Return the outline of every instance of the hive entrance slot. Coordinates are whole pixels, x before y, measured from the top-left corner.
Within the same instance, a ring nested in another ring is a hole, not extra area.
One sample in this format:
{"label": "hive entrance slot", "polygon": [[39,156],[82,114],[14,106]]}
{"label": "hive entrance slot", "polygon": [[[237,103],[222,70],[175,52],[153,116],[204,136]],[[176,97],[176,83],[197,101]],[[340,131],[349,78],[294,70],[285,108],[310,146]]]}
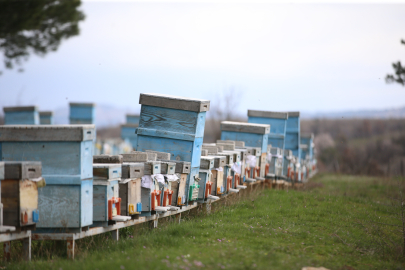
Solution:
{"label": "hive entrance slot", "polygon": [[37,171],[33,168],[29,168],[28,171],[30,172],[34,172]]}

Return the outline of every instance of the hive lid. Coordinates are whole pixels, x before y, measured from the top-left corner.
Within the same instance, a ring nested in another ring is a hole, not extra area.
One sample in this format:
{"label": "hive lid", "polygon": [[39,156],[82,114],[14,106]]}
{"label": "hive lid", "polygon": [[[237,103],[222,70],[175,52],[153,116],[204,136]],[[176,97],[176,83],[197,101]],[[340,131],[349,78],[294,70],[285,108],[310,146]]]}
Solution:
{"label": "hive lid", "polygon": [[16,106],[14,107],[3,107],[3,111],[6,112],[16,112],[27,111],[31,111],[33,112],[38,110],[38,107],[34,106]]}
{"label": "hive lid", "polygon": [[35,161],[23,161],[19,162],[15,161],[8,161],[4,162],[4,179],[11,180],[11,179],[18,180],[29,179],[33,179],[38,178],[42,176],[42,167],[41,162]]}
{"label": "hive lid", "polygon": [[284,119],[288,119],[289,114],[286,112],[278,112],[270,111],[252,110],[248,110],[248,116],[251,117],[260,117],[267,118]]}
{"label": "hive lid", "polygon": [[68,104],[71,106],[76,107],[95,107],[96,104],[94,103],[86,103],[76,102],[72,102]]}
{"label": "hive lid", "polygon": [[150,153],[156,154],[156,160],[170,160],[171,158],[171,154],[167,152],[162,152],[151,150],[145,150],[145,152]]}
{"label": "hive lid", "polygon": [[19,142],[24,142],[37,141],[41,142],[50,141],[92,141],[95,137],[95,125],[5,125],[0,127],[0,142],[8,141]]}
{"label": "hive lid", "polygon": [[144,163],[123,163],[122,166],[122,179],[126,179],[141,178],[144,174]]}
{"label": "hive lid", "polygon": [[300,112],[298,111],[294,111],[290,112],[286,112],[288,113],[288,117],[299,117],[300,116]]}
{"label": "hive lid", "polygon": [[159,107],[175,109],[189,111],[200,112],[204,112],[209,110],[210,106],[210,100],[205,100],[190,98],[167,95],[151,93],[141,93],[140,95],[139,104]]}
{"label": "hive lid", "polygon": [[258,124],[242,122],[222,121],[224,122],[221,122],[221,131],[245,132],[248,133],[264,134],[268,134],[270,131],[270,125],[262,124]]}
{"label": "hive lid", "polygon": [[51,111],[40,111],[39,114],[41,116],[52,116],[53,114],[53,112]]}
{"label": "hive lid", "polygon": [[105,154],[101,155],[94,155],[93,158],[93,163],[106,164],[119,164],[123,163],[123,156],[121,155],[108,155]]}

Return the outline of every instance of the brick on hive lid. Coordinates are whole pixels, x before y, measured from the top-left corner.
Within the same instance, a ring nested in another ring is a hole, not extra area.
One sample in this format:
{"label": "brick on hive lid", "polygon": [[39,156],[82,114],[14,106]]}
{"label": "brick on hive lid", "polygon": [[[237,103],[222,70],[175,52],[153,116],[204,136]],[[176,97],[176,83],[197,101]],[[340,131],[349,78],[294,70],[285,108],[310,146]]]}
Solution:
{"label": "brick on hive lid", "polygon": [[123,156],[121,155],[111,155],[104,154],[100,155],[94,155],[93,158],[93,163],[102,163],[119,164],[123,163]]}
{"label": "brick on hive lid", "polygon": [[151,150],[146,150],[144,151],[148,153],[152,153],[156,154],[156,160],[170,160],[171,158],[171,154],[166,152],[162,152]]}

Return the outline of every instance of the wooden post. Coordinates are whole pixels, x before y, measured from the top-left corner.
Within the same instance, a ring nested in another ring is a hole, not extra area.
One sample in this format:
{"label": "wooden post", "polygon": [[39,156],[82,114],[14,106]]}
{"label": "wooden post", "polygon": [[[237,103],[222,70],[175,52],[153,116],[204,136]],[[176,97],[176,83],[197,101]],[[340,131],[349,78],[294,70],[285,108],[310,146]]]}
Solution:
{"label": "wooden post", "polygon": [[74,239],[70,239],[72,240],[67,240],[67,256],[68,258],[73,260],[74,258],[75,241]]}
{"label": "wooden post", "polygon": [[23,250],[23,256],[24,260],[29,261],[31,261],[31,235],[30,233],[29,237],[25,238],[22,240]]}
{"label": "wooden post", "polygon": [[5,243],[4,241],[3,247],[4,251],[4,255],[3,257],[4,261],[10,261],[11,257],[10,251],[11,249],[11,243],[10,241],[6,241]]}
{"label": "wooden post", "polygon": [[175,215],[175,221],[176,223],[180,224],[181,220],[181,213],[179,213]]}
{"label": "wooden post", "polygon": [[115,229],[117,230],[113,230],[112,233],[112,239],[118,242],[119,240],[119,229]]}

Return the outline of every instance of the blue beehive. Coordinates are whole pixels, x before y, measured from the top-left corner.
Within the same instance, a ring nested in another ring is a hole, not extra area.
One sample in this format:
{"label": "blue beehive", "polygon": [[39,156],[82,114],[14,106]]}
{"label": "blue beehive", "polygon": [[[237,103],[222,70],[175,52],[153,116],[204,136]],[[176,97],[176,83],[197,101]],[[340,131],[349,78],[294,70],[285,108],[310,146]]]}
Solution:
{"label": "blue beehive", "polygon": [[152,150],[171,153],[172,157],[171,159],[191,162],[191,172],[187,180],[186,189],[190,200],[196,199],[191,191],[198,188],[194,181],[199,175],[199,171],[201,151],[203,140],[206,113],[209,109],[210,104],[208,100],[202,100],[156,94],[141,94],[139,102],[142,105],[141,110],[139,126],[137,130],[137,144],[136,149],[139,151]]}
{"label": "blue beehive", "polygon": [[260,147],[261,151],[261,155],[259,163],[260,171],[260,177],[263,178],[265,173],[265,167],[267,155],[268,135],[270,131],[270,125],[264,124],[257,124],[240,122],[222,121],[221,124],[221,140],[227,140],[244,141],[247,147]]}
{"label": "blue beehive", "polygon": [[[288,113],[282,112],[262,111],[252,110],[248,110],[248,123],[269,124],[270,126],[270,132],[268,135],[268,144],[275,148],[279,148],[284,150],[285,146],[285,141],[286,131],[287,127]],[[283,171],[283,175],[287,175],[285,174],[288,173]]]}
{"label": "blue beehive", "polygon": [[38,108],[35,106],[21,106],[17,107],[5,107],[3,108],[5,125],[39,125],[40,121],[39,122],[39,117]]}
{"label": "blue beehive", "polygon": [[39,112],[40,124],[43,125],[52,125],[53,123],[53,112],[51,111],[41,111],[43,112]]}
{"label": "blue beehive", "polygon": [[69,116],[70,124],[95,124],[95,104],[93,103],[70,103],[70,114]]}
{"label": "blue beehive", "polygon": [[93,142],[95,130],[94,125],[71,125],[37,126],[28,125],[24,126],[0,126],[0,161],[42,161],[42,174],[46,181],[46,186],[39,190],[38,206],[40,215],[36,228],[47,229],[61,228],[72,229],[78,229],[92,224],[93,214],[93,171],[92,164]]}
{"label": "blue beehive", "polygon": [[139,124],[139,122],[140,116],[138,115],[127,114],[126,117],[126,124],[122,125],[121,126],[121,138],[125,140],[126,139],[128,139],[134,149],[136,149],[137,137],[136,130]]}
{"label": "blue beehive", "polygon": [[300,112],[288,112],[287,127],[286,132],[285,145],[285,149],[292,150],[293,155],[297,157],[299,162],[300,158],[300,147],[299,149],[300,141]]}
{"label": "blue beehive", "polygon": [[301,134],[301,144],[307,145],[306,146],[306,150],[304,150],[301,154],[301,158],[303,159],[307,159],[312,160],[313,158],[313,148],[314,134],[312,133],[310,134]]}

